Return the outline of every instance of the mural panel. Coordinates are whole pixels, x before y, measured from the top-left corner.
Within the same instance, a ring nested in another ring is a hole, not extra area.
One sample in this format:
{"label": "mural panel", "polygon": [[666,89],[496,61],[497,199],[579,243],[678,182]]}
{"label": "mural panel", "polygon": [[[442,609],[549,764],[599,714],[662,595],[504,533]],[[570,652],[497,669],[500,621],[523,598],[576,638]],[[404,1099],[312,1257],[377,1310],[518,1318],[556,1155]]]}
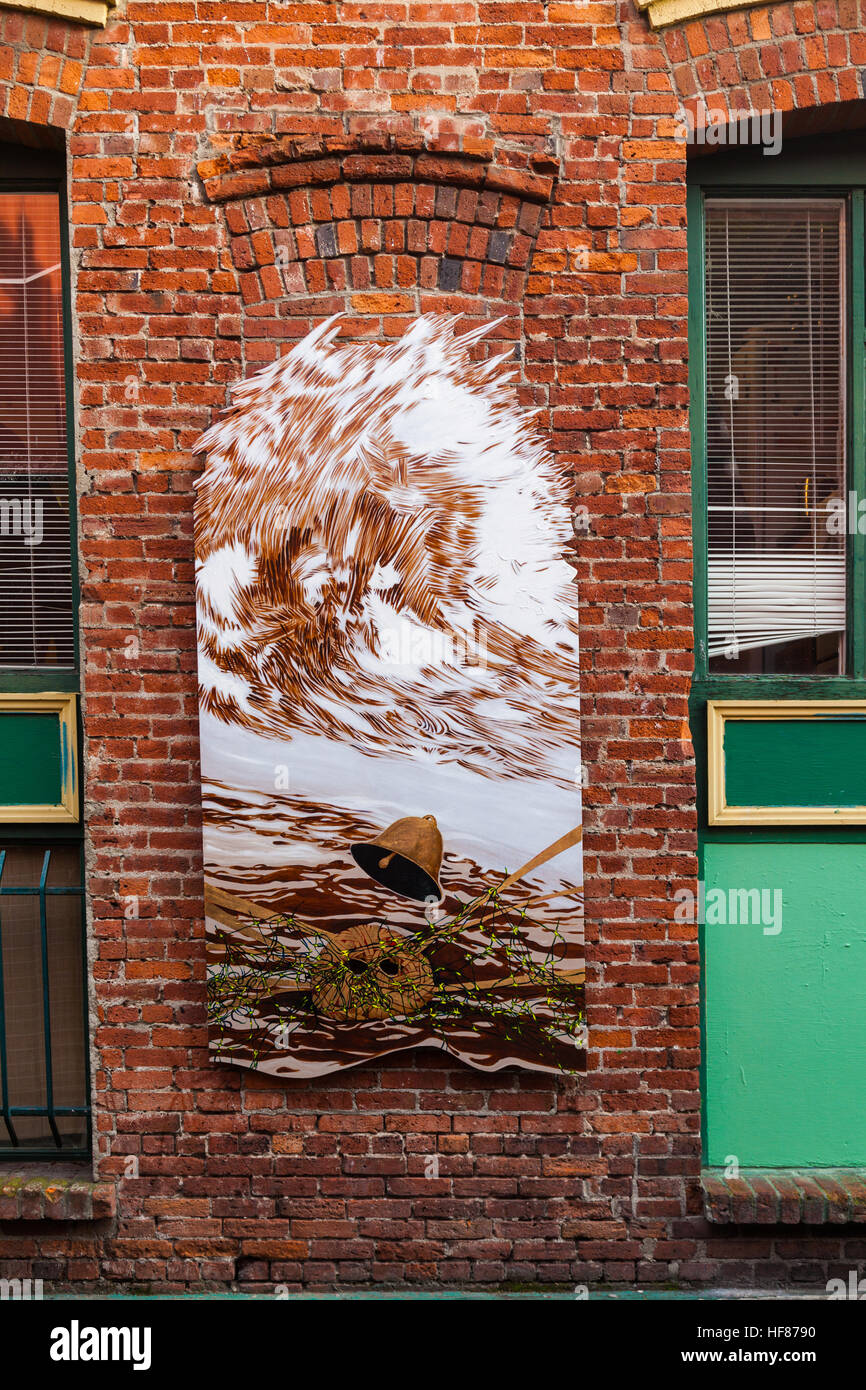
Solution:
{"label": "mural panel", "polygon": [[489,325],[465,333],[451,316],[421,316],[395,342],[362,345],[339,342],[339,321],[330,320],[234,390],[232,407],[198,442],[206,463],[196,491],[196,563],[211,1047],[214,1059],[282,1076],[315,1076],[414,1046],[438,1047],[480,1069],[582,1070],[585,1057],[577,607],[568,547],[573,541],[569,490],[513,389],[513,363],[472,355]]}

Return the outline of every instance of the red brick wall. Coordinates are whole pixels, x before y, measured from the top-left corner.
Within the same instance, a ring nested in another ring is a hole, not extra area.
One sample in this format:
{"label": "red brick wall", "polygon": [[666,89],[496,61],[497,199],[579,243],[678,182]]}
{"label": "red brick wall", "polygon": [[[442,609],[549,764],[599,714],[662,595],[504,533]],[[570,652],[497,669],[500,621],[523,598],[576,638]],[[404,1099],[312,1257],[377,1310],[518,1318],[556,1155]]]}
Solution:
{"label": "red brick wall", "polygon": [[[10,134],[22,120],[67,131],[71,170],[83,582],[88,851],[94,991],[95,1122],[99,1177],[118,1181],[118,1216],[82,1226],[3,1227],[4,1272],[80,1280],[326,1283],[818,1279],[856,1262],[860,1248],[846,1227],[832,1238],[712,1229],[699,1215],[698,962],[695,929],[673,923],[672,887],[695,879],[694,771],[686,721],[691,642],[684,147],[670,138],[678,99],[696,94],[804,108],[856,98],[865,41],[855,0],[779,5],[652,35],[630,2],[266,3],[261,0],[128,0],[105,32],[0,13],[0,110]],[[590,1073],[574,1081],[510,1070],[491,1077],[419,1052],[308,1084],[284,1083],[207,1065],[191,539],[192,442],[227,399],[227,386],[322,314],[345,309],[353,334],[397,332],[406,316],[433,305],[507,317],[501,333],[523,347],[523,397],[537,407],[591,517],[578,572],[582,612]]]}

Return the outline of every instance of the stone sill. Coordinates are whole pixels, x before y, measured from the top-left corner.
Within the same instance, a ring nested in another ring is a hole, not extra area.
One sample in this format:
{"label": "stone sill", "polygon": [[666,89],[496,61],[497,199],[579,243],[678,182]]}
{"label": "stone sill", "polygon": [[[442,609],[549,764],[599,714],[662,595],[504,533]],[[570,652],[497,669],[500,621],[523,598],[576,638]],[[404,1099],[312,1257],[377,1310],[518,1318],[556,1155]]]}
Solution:
{"label": "stone sill", "polygon": [[116,1189],[113,1183],[95,1181],[73,1165],[42,1167],[37,1171],[32,1168],[1,1165],[0,1170],[0,1223],[12,1221],[96,1221],[114,1217],[116,1209]]}
{"label": "stone sill", "polygon": [[38,14],[60,20],[64,20],[93,27],[106,27],[110,10],[117,4],[117,0],[0,0],[0,8],[4,8]]}
{"label": "stone sill", "polygon": [[740,1170],[739,1178],[725,1177],[723,1169],[702,1169],[701,1179],[706,1219],[715,1224],[757,1225],[822,1225],[866,1222],[866,1168],[831,1168],[791,1169],[750,1168]]}
{"label": "stone sill", "polygon": [[638,8],[647,15],[651,28],[656,29],[675,24],[681,24],[736,10],[743,10],[767,3],[767,0],[636,0]]}

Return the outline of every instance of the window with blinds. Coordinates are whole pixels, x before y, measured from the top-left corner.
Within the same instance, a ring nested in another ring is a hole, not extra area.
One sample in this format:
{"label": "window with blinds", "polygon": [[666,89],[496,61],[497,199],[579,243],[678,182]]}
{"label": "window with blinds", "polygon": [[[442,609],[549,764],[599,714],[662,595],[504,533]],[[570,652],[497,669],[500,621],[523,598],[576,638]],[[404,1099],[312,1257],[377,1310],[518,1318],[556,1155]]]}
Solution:
{"label": "window with blinds", "polygon": [[62,295],[60,203],[57,193],[0,192],[0,668],[72,668],[75,664]]}
{"label": "window with blinds", "polygon": [[710,670],[721,673],[836,673],[844,670],[846,614],[846,558],[843,516],[846,495],[845,304],[845,203],[840,199],[712,199],[706,203],[706,420],[708,511],[708,625]]}

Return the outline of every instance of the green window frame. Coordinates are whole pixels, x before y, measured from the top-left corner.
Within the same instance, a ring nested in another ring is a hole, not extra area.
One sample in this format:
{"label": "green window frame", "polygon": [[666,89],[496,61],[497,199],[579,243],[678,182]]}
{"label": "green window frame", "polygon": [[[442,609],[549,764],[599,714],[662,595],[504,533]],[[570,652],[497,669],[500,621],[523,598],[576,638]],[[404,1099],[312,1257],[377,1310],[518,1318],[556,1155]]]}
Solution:
{"label": "green window frame", "polygon": [[69,222],[66,188],[65,159],[60,152],[0,146],[0,193],[52,193],[58,196],[61,231],[60,244],[64,331],[64,365],[67,453],[67,490],[69,510],[70,548],[74,662],[73,666],[5,667],[0,662],[0,690],[23,695],[30,692],[51,691],[76,693],[80,692],[79,621],[80,589],[76,538],[78,521],[77,512],[74,441],[74,360],[71,329],[72,317],[69,246],[66,232]]}
{"label": "green window frame", "polygon": [[784,675],[728,674],[708,670],[708,502],[706,408],[705,202],[709,196],[839,196],[847,201],[847,275],[848,295],[847,356],[847,488],[866,499],[866,141],[859,137],[845,137],[845,153],[836,153],[828,142],[803,141],[776,157],[762,156],[761,151],[704,157],[689,161],[687,197],[687,236],[689,291],[689,383],[692,477],[695,655],[690,700],[691,727],[697,757],[700,828],[707,829],[706,740],[706,705],[708,700],[866,698],[866,535],[848,534],[847,591],[848,613],[846,674]]}
{"label": "green window frame", "polygon": [[[0,818],[0,1161],[85,1160],[92,1156],[86,932],[85,925],[83,835],[81,817],[81,777],[78,773],[62,793],[67,813],[47,814],[43,823],[32,813],[18,822],[7,813]],[[49,692],[57,698],[47,704],[64,706],[63,695],[77,700],[80,692],[78,534],[75,479],[74,374],[65,155],[62,151],[0,145],[0,193],[51,193],[57,197],[60,233],[69,551],[72,598],[72,663],[66,665],[0,666],[0,706],[42,709]],[[31,1010],[21,1035],[15,1031],[16,1008],[21,1013],[20,973],[15,982],[15,954],[23,945],[27,952],[26,992]],[[80,718],[72,728],[68,715],[62,729],[65,759],[70,736],[74,745],[68,759],[74,769],[82,767]],[[16,1095],[16,1076],[26,1072],[31,1086],[41,1067],[41,1094],[34,1105]],[[29,1050],[29,1070],[23,1065],[20,1050]],[[74,1080],[69,1081],[69,1058],[74,1054]],[[7,951],[3,950],[3,919],[7,921]]]}
{"label": "green window frame", "polygon": [[866,499],[866,399],[864,395],[864,368],[866,344],[866,300],[864,296],[864,199],[866,195],[866,152],[858,159],[845,156],[830,158],[798,152],[796,156],[700,159],[692,162],[687,196],[689,285],[689,379],[692,468],[695,637],[694,691],[711,699],[758,697],[769,699],[835,696],[849,698],[866,696],[866,535],[849,533],[847,572],[848,617],[846,675],[787,675],[729,674],[709,671],[707,651],[708,607],[708,513],[706,405],[705,203],[711,195],[779,197],[839,196],[847,204],[847,384],[847,488]]}

